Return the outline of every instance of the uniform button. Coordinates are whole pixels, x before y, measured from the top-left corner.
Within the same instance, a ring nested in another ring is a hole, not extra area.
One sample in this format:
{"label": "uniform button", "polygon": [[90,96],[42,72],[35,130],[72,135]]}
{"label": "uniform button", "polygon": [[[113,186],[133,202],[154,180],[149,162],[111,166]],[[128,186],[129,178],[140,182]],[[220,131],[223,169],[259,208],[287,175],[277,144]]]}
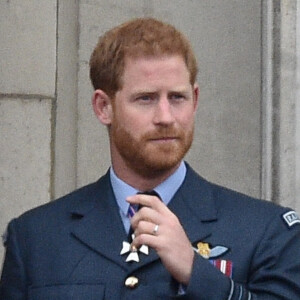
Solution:
{"label": "uniform button", "polygon": [[136,287],[137,286],[139,281],[138,278],[134,277],[135,276],[132,276],[128,277],[125,281],[125,286],[129,288],[133,288],[132,289]]}

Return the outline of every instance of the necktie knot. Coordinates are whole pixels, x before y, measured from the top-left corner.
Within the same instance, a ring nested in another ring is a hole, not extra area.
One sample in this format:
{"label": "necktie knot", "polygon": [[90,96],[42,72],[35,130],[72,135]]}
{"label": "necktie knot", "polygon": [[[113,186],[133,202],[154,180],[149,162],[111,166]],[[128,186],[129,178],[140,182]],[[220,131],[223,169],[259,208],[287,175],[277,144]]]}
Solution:
{"label": "necktie knot", "polygon": [[160,199],[161,199],[160,195],[154,190],[150,190],[150,191],[139,192],[138,194],[142,194],[156,196]]}
{"label": "necktie knot", "polygon": [[[137,204],[130,204],[128,209],[128,213],[127,214],[130,219],[134,216],[135,213],[139,210],[140,206]],[[156,196],[160,199],[161,199],[159,195],[155,190],[150,190],[152,191],[139,192],[136,194],[142,194]]]}

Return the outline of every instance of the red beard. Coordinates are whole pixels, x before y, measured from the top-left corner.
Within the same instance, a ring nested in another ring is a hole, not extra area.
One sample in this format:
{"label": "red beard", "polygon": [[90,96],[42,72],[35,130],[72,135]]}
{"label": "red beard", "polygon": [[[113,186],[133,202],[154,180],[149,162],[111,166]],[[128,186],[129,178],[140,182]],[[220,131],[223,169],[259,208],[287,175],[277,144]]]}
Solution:
{"label": "red beard", "polygon": [[[192,143],[194,130],[193,126],[190,130],[186,131],[172,127],[161,127],[154,131],[146,133],[138,138],[135,137],[116,122],[110,129],[111,133],[111,141],[115,146],[118,152],[128,167],[132,169],[144,177],[149,178],[159,173],[167,171],[178,165],[190,148]],[[165,141],[154,141],[162,138],[173,138]]]}

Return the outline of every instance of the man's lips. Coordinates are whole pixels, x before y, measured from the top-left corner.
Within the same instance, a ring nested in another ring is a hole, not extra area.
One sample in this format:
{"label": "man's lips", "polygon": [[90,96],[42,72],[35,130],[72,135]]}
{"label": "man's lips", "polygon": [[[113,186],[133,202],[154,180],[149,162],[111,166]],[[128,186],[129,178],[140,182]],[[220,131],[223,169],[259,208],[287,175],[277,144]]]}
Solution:
{"label": "man's lips", "polygon": [[169,136],[165,137],[159,137],[151,138],[150,141],[159,142],[167,142],[174,141],[178,139],[178,137],[174,136],[169,137]]}

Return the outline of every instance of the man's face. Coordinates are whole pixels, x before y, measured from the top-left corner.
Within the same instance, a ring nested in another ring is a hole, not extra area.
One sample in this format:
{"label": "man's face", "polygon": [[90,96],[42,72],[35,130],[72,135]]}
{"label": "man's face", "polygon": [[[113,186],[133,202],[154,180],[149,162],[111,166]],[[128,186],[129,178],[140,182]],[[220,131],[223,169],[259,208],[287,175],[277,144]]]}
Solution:
{"label": "man's face", "polygon": [[116,93],[112,106],[112,117],[110,125],[110,133],[112,156],[112,163],[118,163],[120,167],[128,167],[144,177],[150,177],[160,172],[164,172],[176,167],[189,149],[193,140],[194,118],[197,104],[198,88],[191,85],[189,79],[189,73],[183,59],[179,56],[167,56],[158,58],[154,57],[148,58],[127,58],[122,79],[124,87]]}

